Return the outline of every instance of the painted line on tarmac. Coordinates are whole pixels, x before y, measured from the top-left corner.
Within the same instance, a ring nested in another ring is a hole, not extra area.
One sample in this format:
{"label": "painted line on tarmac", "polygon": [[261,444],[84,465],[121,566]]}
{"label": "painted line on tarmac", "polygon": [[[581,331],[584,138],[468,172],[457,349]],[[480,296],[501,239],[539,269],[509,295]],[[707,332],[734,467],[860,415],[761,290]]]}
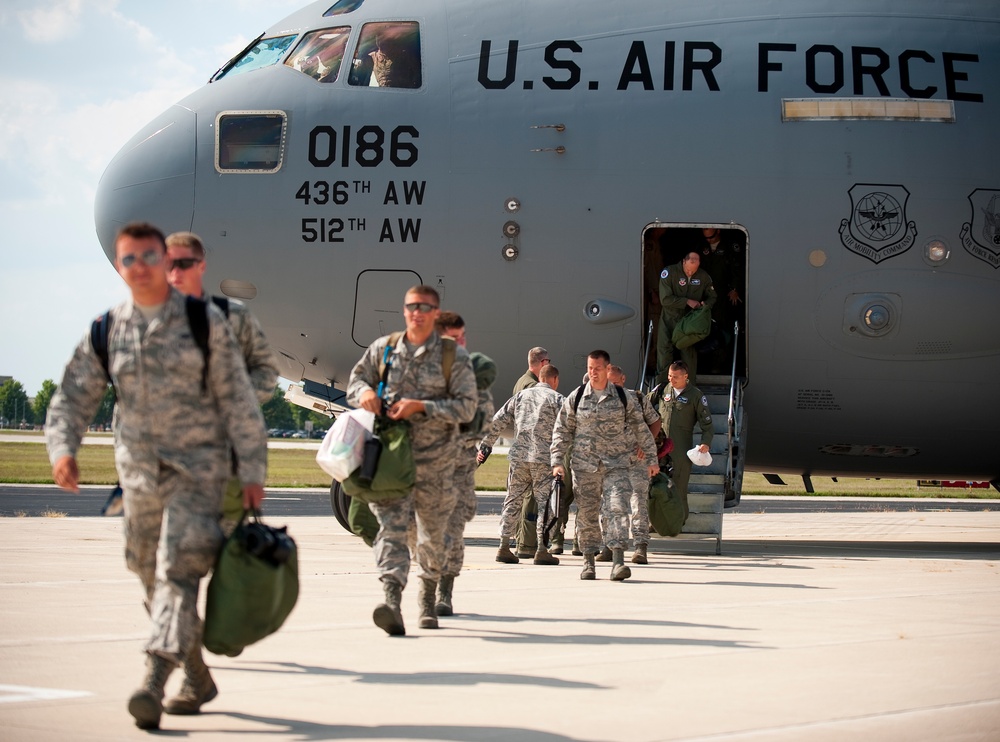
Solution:
{"label": "painted line on tarmac", "polygon": [[38,701],[57,700],[85,697],[94,695],[93,693],[84,691],[66,690],[15,685],[0,685],[0,704]]}

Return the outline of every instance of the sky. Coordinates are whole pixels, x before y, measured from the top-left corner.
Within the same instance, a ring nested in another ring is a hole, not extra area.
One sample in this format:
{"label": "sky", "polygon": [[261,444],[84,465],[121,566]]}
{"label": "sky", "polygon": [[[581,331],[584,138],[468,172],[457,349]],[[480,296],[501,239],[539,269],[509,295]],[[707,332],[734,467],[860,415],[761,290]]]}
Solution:
{"label": "sky", "polygon": [[0,5],[0,92],[0,302],[0,376],[13,376],[32,397],[46,378],[59,383],[65,365],[93,319],[126,297],[126,287],[104,255],[96,236],[93,211],[95,191],[105,167],[126,141],[154,117],[197,88],[260,33],[310,0],[1,0]]}

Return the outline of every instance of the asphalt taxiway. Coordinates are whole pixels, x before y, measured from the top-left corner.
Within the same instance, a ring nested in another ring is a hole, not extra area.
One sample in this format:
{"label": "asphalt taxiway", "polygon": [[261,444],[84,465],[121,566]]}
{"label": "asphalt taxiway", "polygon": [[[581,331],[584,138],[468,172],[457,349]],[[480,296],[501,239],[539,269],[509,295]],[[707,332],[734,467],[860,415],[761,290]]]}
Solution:
{"label": "asphalt taxiway", "polygon": [[[779,513],[764,510],[725,515],[722,556],[714,555],[714,542],[653,540],[649,566],[633,566],[633,577],[621,584],[608,581],[609,565],[599,565],[597,582],[580,582],[581,558],[565,555],[560,566],[504,565],[494,562],[498,516],[482,513],[468,525],[465,569],[456,582],[455,614],[436,631],[417,629],[416,585],[403,593],[407,636],[390,639],[371,623],[371,610],[381,597],[371,551],[328,516],[269,516],[296,537],[300,553],[301,599],[283,629],[234,658],[208,656],[221,695],[195,717],[165,716],[158,736],[198,740],[444,740],[451,742],[648,742],[668,740],[997,740],[1000,718],[1000,513],[929,510]],[[142,677],[142,648],[147,631],[138,582],[123,566],[121,518],[0,518],[0,735],[7,742],[34,740],[126,740],[150,737],[133,726],[125,701]]]}

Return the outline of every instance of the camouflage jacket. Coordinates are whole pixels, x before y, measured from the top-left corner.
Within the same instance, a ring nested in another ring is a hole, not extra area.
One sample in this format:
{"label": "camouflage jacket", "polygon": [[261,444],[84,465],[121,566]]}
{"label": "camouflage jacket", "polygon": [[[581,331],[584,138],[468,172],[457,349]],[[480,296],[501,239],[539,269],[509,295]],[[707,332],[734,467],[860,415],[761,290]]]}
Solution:
{"label": "camouflage jacket", "polygon": [[[413,433],[412,442],[415,450],[426,450],[455,440],[459,424],[471,421],[475,414],[478,398],[475,376],[469,355],[464,348],[457,347],[449,382],[446,386],[442,365],[442,340],[435,331],[423,345],[412,349],[408,345],[405,334],[400,337],[390,358],[387,386],[384,397],[390,402],[404,397],[425,402],[426,412],[409,417]],[[368,388],[377,392],[381,379],[380,365],[390,336],[383,336],[370,345],[351,373],[347,389],[347,402],[356,407],[360,405],[361,396]]]}
{"label": "camouflage jacket", "polygon": [[550,454],[551,466],[561,465],[567,450],[572,446],[571,468],[580,471],[596,471],[602,462],[606,468],[625,468],[630,466],[636,440],[643,450],[647,461],[656,462],[656,447],[641,410],[633,396],[626,394],[627,407],[623,410],[621,399],[609,383],[604,391],[594,391],[588,381],[575,412],[573,408],[576,390],[566,396],[556,420]]}
{"label": "camouflage jacket", "polygon": [[[634,390],[626,388],[624,390],[627,396],[636,403],[641,413],[647,429],[662,419],[659,414],[645,395],[641,394]],[[628,433],[631,439],[634,452],[639,443],[634,431],[630,427]],[[637,457],[633,455],[633,464]]]}
{"label": "camouflage jacket", "polygon": [[513,424],[516,430],[514,441],[508,452],[508,459],[513,462],[548,463],[555,420],[565,398],[544,382],[523,390],[510,398],[496,414],[481,444],[492,446],[503,431]]}
{"label": "camouflage jacket", "polygon": [[277,359],[268,342],[259,322],[242,302],[229,300],[229,321],[238,344],[241,350],[258,402],[263,404],[270,400],[273,394],[278,375]]}
{"label": "camouflage jacket", "polygon": [[[210,355],[206,390],[201,387],[205,360],[193,337],[185,307],[185,297],[173,288],[160,314],[148,324],[130,299],[111,310],[111,326],[108,340],[109,370],[117,395],[115,450],[116,465],[125,487],[136,477],[155,482],[162,463],[198,479],[228,472],[230,442],[238,457],[238,475],[242,482],[263,484],[266,472],[266,434],[260,408],[229,324],[219,308],[207,303]],[[45,431],[50,460],[53,464],[64,455],[75,456],[83,436],[100,403],[108,384],[104,369],[93,349],[89,331],[75,350],[49,408]]]}

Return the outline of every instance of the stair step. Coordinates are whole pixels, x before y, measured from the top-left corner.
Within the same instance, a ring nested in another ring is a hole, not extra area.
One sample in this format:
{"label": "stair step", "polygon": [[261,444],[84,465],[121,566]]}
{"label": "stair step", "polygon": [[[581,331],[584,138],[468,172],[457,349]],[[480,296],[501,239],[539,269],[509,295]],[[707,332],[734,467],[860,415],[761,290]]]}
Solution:
{"label": "stair step", "polygon": [[688,502],[689,512],[694,513],[722,513],[724,509],[724,496],[722,493],[704,494],[688,492]]}

